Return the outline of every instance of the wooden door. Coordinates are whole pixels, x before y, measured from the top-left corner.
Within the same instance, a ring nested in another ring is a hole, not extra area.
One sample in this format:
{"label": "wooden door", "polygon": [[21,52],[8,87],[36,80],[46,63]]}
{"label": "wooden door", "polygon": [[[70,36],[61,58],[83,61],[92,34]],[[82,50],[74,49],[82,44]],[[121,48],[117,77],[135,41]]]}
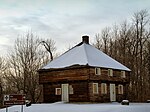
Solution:
{"label": "wooden door", "polygon": [[110,84],[110,101],[113,101],[111,102],[116,101],[116,89],[115,84]]}
{"label": "wooden door", "polygon": [[63,84],[61,85],[62,91],[61,100],[64,102],[69,102],[69,91],[68,87],[69,89],[69,84]]}

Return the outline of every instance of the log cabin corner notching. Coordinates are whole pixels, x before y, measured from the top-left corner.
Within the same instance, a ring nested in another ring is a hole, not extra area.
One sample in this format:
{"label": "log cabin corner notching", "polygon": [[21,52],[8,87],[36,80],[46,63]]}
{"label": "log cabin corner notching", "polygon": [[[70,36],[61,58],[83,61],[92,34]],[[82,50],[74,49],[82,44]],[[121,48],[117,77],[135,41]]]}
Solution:
{"label": "log cabin corner notching", "polygon": [[89,44],[89,37],[87,36],[83,36],[82,38],[82,42],[77,45],[60,56],[49,63],[37,72],[39,72],[39,83],[43,85],[43,102],[47,103],[50,102],[64,101],[65,102],[104,102],[117,101],[121,101],[126,98],[127,92],[128,92],[129,76],[131,70],[126,67],[110,57],[94,47]]}

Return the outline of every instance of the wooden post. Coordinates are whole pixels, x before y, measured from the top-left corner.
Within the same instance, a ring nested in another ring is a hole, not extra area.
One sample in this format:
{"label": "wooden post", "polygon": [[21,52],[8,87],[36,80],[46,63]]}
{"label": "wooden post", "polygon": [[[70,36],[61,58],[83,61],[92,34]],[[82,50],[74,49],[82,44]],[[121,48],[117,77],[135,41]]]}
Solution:
{"label": "wooden post", "polygon": [[23,105],[21,105],[21,112],[23,112]]}
{"label": "wooden post", "polygon": [[6,107],[6,112],[8,112],[8,107]]}

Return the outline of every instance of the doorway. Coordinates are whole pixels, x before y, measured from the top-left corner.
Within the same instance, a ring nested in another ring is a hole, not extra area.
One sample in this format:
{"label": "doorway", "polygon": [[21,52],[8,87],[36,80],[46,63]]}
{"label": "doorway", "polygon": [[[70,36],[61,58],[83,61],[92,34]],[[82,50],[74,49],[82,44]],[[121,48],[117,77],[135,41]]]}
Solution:
{"label": "doorway", "polygon": [[62,91],[61,100],[64,102],[69,102],[69,84],[61,84]]}
{"label": "doorway", "polygon": [[114,102],[115,100],[116,102],[116,89],[115,84],[110,84],[110,101]]}

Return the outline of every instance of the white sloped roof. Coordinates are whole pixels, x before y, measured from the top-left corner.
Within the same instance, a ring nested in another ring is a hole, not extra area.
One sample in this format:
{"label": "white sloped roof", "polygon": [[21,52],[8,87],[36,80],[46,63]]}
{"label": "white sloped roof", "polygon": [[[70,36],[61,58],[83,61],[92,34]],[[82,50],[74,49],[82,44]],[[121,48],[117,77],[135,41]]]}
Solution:
{"label": "white sloped roof", "polygon": [[87,65],[91,66],[100,67],[116,69],[128,71],[132,71],[131,70],[115,60],[107,55],[101,51],[90,45],[85,43],[82,44],[77,46],[73,48],[59,57],[55,59],[42,68],[42,69],[59,68],[63,68],[68,67],[74,65]]}

